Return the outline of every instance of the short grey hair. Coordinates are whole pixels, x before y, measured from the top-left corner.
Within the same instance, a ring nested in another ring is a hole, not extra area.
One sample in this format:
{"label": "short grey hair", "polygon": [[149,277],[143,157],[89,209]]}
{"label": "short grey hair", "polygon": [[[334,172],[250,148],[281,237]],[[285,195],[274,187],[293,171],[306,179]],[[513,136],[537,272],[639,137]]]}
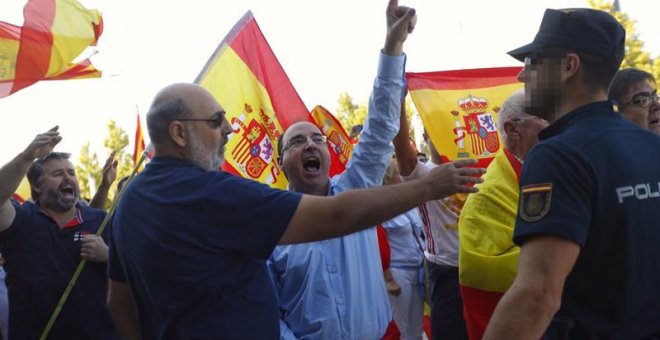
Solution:
{"label": "short grey hair", "polygon": [[506,145],[507,138],[504,129],[504,123],[511,120],[522,117],[527,116],[525,109],[525,97],[524,90],[518,90],[508,97],[503,104],[498,116],[498,131],[502,140]]}
{"label": "short grey hair", "polygon": [[168,99],[155,103],[153,103],[146,117],[148,133],[150,137],[151,142],[155,144],[161,144],[169,140],[169,125],[174,120],[182,118],[189,118],[189,114],[184,104],[182,99],[178,98],[173,99]]}

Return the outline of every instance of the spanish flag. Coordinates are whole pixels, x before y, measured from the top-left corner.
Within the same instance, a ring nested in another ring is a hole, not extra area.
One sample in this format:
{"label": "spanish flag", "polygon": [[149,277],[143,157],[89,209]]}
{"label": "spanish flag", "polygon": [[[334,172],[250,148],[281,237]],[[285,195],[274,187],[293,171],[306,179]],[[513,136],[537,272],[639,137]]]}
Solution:
{"label": "spanish flag", "polygon": [[479,160],[479,167],[486,167],[502,147],[497,128],[497,115],[504,100],[523,85],[516,78],[521,68],[517,67],[474,69],[423,73],[407,73],[408,88],[418,112],[429,135],[438,152],[450,160],[465,158],[475,158]]}
{"label": "spanish flag", "polygon": [[310,112],[316,124],[320,129],[328,138],[328,146],[330,150],[331,159],[330,176],[343,172],[352,155],[354,145],[346,130],[336,117],[322,106],[318,105]]}
{"label": "spanish flag", "polygon": [[16,190],[12,195],[12,199],[13,197],[18,203],[23,204],[23,203],[31,198],[31,191],[29,183],[27,179],[27,177],[24,177]]}
{"label": "spanish flag", "polygon": [[519,181],[522,164],[505,148],[492,161],[483,176],[484,182],[476,185],[481,191],[469,195],[463,207],[459,221],[459,282],[464,305],[464,315],[470,339],[481,339],[492,314],[501,297],[511,285],[516,275],[520,248],[513,243],[512,236],[518,207],[519,189]]}
{"label": "spanish flag", "polygon": [[88,46],[96,44],[102,32],[102,19],[98,11],[86,9],[74,0],[29,0],[24,9],[24,25],[20,27],[0,21],[0,97],[5,97],[40,80],[56,80],[80,78],[100,77],[100,71],[96,70],[88,59],[78,63],[73,62]]}
{"label": "spanish flag", "polygon": [[133,165],[135,166],[141,158],[143,151],[144,153],[145,147],[144,136],[142,131],[140,117],[138,111],[137,116],[137,122],[135,136],[134,144],[133,161]]}
{"label": "spanish flag", "polygon": [[[306,121],[315,124],[329,135],[329,146],[333,159],[346,159],[351,156],[344,143],[346,132],[327,110],[321,109],[315,110],[318,123],[306,108],[284,71],[267,42],[251,12],[247,12],[232,29],[220,44],[194,82],[210,91],[227,112],[227,118],[232,125],[233,132],[228,142],[223,170],[282,189],[286,188],[288,183],[277,163],[277,153],[276,142],[285,129],[295,122]],[[343,165],[333,162],[330,175],[343,171]]]}

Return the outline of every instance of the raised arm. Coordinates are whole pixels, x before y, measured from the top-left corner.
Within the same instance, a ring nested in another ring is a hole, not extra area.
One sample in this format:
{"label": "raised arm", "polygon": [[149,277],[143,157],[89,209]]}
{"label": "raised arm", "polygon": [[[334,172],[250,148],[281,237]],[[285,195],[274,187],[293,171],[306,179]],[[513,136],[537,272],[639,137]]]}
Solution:
{"label": "raised arm", "polygon": [[112,152],[106,161],[102,170],[102,179],[100,184],[93,198],[90,203],[91,207],[103,210],[105,210],[105,205],[108,196],[109,190],[111,186],[115,180],[117,175],[117,171],[118,161],[114,159],[115,155],[115,152]]}
{"label": "raised arm", "polygon": [[476,188],[466,185],[470,183],[480,183],[482,179],[470,176],[476,174],[481,174],[485,171],[480,168],[465,168],[465,166],[476,164],[476,160],[468,159],[444,164],[431,170],[429,174],[422,179],[389,186],[347,191],[331,197],[312,196],[304,195],[299,204],[284,234],[280,240],[280,244],[308,242],[338,237],[358,231],[380,223],[405,212],[423,202],[443,198],[458,192],[477,192]]}
{"label": "raised arm", "polygon": [[399,130],[393,141],[396,157],[400,175],[405,176],[410,175],[415,168],[418,162],[416,151],[410,143],[409,123],[407,117],[404,103],[403,100],[401,104],[400,123]]}
{"label": "raised arm", "polygon": [[16,212],[14,206],[10,203],[9,199],[18,187],[21,181],[28,171],[33,161],[38,158],[48,155],[61,140],[58,130],[58,125],[43,133],[36,136],[26,149],[5,165],[0,170],[0,231],[6,230],[14,220]]}

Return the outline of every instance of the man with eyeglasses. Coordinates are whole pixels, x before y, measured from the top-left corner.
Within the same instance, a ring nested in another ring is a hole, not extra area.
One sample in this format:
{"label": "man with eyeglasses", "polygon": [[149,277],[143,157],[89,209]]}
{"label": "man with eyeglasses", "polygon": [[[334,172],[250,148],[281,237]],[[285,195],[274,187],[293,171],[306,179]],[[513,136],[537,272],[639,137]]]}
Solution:
{"label": "man with eyeglasses", "polygon": [[478,185],[479,192],[469,195],[461,211],[458,228],[460,245],[458,270],[466,324],[470,339],[481,339],[483,335],[497,303],[512,283],[517,271],[517,260],[520,249],[512,242],[512,237],[518,205],[519,191],[519,180],[523,163],[529,151],[538,141],[538,133],[548,126],[548,122],[538,117],[525,113],[525,96],[522,90],[510,96],[503,104],[498,116],[498,129],[505,148],[494,158],[483,177],[484,183]]}
{"label": "man with eyeglasses", "polygon": [[656,134],[660,135],[660,97],[657,93],[657,88],[656,81],[652,75],[645,71],[633,68],[628,68],[617,72],[609,87],[608,99],[614,101],[617,105],[624,118]]}
{"label": "man with eyeglasses", "polygon": [[660,246],[660,227],[660,155],[655,150],[660,150],[660,138],[623,119],[612,102],[607,101],[608,87],[624,56],[625,29],[607,12],[590,9],[547,9],[534,42],[508,53],[526,63],[518,78],[525,83],[526,111],[552,123],[539,134],[540,142],[531,149],[523,165],[518,213],[513,239],[520,248],[517,275],[511,287],[501,299],[488,326],[484,339],[538,339],[542,337],[566,339],[651,339],[660,337]]}
{"label": "man with eyeglasses", "polygon": [[[279,300],[281,339],[379,339],[384,335],[392,316],[381,268],[375,228],[335,239],[305,244],[277,246],[267,263]],[[416,18],[414,9],[397,5],[397,0],[390,0],[387,10],[387,35],[380,56],[378,71],[369,105],[368,115],[350,161],[342,174],[329,178],[330,155],[321,132],[317,126],[307,122],[295,123],[284,132],[278,143],[278,162],[289,182],[289,190],[315,196],[330,196],[352,189],[380,186],[392,153],[391,142],[399,127],[400,104],[405,84],[403,44],[415,25]]]}

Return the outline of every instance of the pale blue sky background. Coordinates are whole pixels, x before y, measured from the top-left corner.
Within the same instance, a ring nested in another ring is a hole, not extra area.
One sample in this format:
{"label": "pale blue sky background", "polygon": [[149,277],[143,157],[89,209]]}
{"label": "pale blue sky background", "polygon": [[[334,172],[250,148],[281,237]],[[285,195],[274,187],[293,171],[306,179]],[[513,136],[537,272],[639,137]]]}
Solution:
{"label": "pale blue sky background", "polygon": [[[254,0],[224,1],[200,0],[111,0],[79,0],[85,7],[100,9],[106,26],[92,61],[105,72],[102,79],[41,82],[0,100],[0,114],[4,118],[0,135],[0,163],[5,163],[25,148],[36,134],[58,124],[64,139],[56,149],[73,153],[75,160],[82,144],[87,141],[105,157],[102,144],[109,119],[115,119],[128,133],[132,142],[137,104],[143,120],[153,95],[162,87],[173,82],[192,82],[226,33],[247,10],[252,10],[264,34],[308,109],[319,103],[334,112],[339,94],[347,90],[358,103],[367,101],[375,73],[378,53],[384,41],[386,0],[336,0],[332,1]],[[408,56],[407,71],[418,72],[468,68],[520,65],[505,52],[531,41],[537,30],[545,8],[586,7],[586,0],[522,1],[465,0],[461,1],[427,0],[402,0],[400,4],[416,7],[418,15],[418,25],[404,47]],[[637,22],[637,31],[655,57],[660,55],[660,22],[657,18],[660,1],[621,0],[621,7]],[[21,25],[23,2],[17,0],[0,2],[0,19]]]}

